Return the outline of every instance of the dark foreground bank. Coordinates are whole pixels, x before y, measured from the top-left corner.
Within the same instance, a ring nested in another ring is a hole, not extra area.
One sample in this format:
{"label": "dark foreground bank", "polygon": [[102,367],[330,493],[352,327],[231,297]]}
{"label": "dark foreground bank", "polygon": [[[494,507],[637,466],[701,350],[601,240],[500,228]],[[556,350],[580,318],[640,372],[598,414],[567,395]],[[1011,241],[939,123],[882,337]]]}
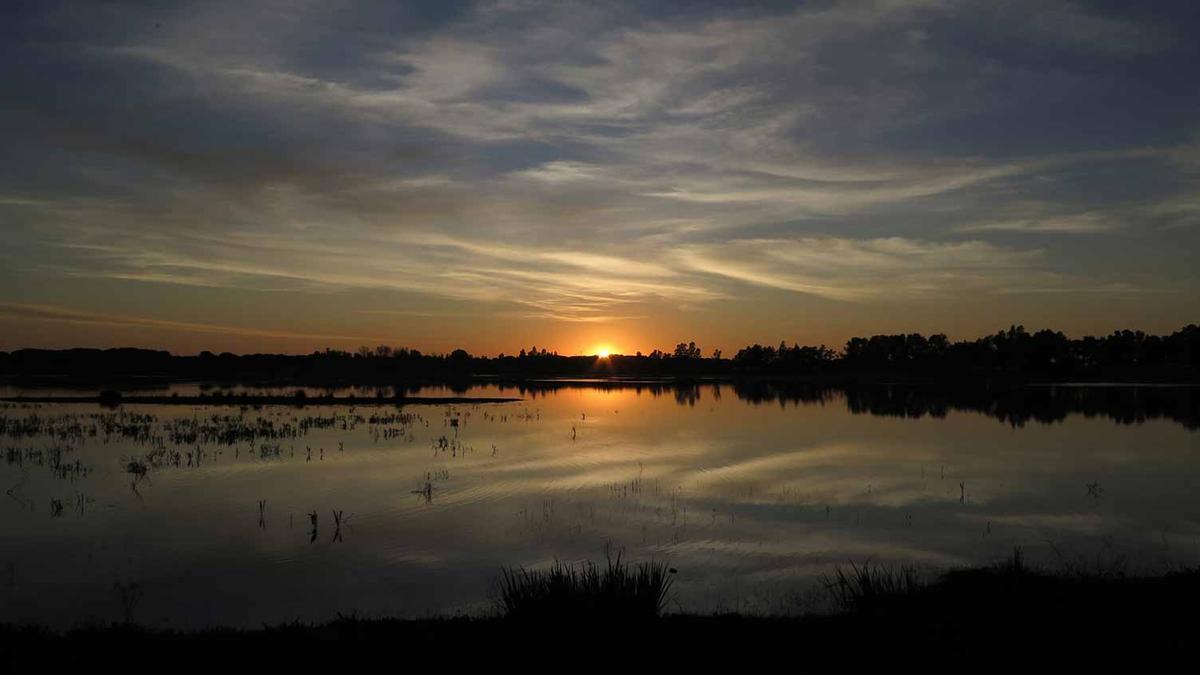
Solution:
{"label": "dark foreground bank", "polygon": [[1018,557],[999,566],[950,572],[926,584],[913,571],[850,567],[829,580],[828,591],[841,610],[832,614],[781,618],[715,615],[618,616],[606,611],[590,617],[571,611],[503,617],[414,620],[342,618],[319,625],[293,624],[250,630],[217,629],[183,633],[117,625],[82,627],[62,633],[36,627],[0,626],[0,665],[15,673],[56,668],[92,668],[114,664],[123,668],[270,667],[344,667],[352,663],[371,663],[390,670],[481,664],[506,669],[548,665],[566,669],[629,668],[656,662],[675,667],[694,664],[849,672],[878,668],[965,672],[1012,670],[1028,672],[1142,672],[1161,669],[1174,661],[1190,671],[1195,654],[1200,572],[1189,570],[1154,576],[1131,576],[1118,573],[1040,572],[1026,568]]}

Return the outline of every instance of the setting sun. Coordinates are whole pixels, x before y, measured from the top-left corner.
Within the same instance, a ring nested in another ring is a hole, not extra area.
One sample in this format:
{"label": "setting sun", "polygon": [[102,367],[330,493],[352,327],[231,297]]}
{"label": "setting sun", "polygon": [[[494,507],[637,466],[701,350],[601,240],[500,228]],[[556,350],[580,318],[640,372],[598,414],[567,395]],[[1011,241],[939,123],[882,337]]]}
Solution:
{"label": "setting sun", "polygon": [[595,355],[603,359],[609,357],[612,352],[610,348],[606,346],[596,348]]}

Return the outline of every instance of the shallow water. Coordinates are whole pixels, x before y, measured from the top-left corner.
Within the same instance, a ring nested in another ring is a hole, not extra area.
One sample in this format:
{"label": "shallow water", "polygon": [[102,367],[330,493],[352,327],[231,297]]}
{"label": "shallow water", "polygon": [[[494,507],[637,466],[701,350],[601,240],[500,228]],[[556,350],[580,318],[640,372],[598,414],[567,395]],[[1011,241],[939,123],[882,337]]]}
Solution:
{"label": "shallow water", "polygon": [[[1033,388],[1019,397],[878,388],[866,391],[781,391],[762,386],[602,387],[579,385],[544,389],[471,387],[465,396],[522,396],[521,403],[350,407],[125,406],[115,410],[86,404],[5,405],[0,508],[0,620],[69,626],[83,621],[124,620],[179,627],[329,619],[339,614],[418,616],[491,611],[491,587],[502,565],[542,565],[554,560],[602,560],[607,551],[633,560],[660,559],[677,568],[672,611],[796,612],[819,606],[819,577],[847,561],[910,562],[936,569],[998,560],[1018,546],[1035,561],[1157,568],[1200,563],[1200,447],[1192,388]],[[199,428],[242,436],[220,440],[188,437]],[[431,387],[413,395],[449,397],[463,392]]]}

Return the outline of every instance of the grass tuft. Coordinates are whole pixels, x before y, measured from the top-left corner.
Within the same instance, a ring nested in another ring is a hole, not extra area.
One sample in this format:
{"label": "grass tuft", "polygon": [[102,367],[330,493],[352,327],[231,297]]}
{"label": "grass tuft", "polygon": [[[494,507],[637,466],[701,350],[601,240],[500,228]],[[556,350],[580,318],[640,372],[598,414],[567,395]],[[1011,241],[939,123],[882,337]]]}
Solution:
{"label": "grass tuft", "polygon": [[856,612],[873,611],[881,608],[886,604],[893,604],[899,600],[913,596],[928,586],[918,568],[906,565],[893,568],[870,564],[868,560],[861,565],[851,562],[849,568],[836,567],[832,576],[825,577],[825,586],[837,606],[846,611]]}
{"label": "grass tuft", "polygon": [[673,581],[671,569],[664,563],[652,561],[631,565],[618,555],[615,560],[610,557],[603,567],[591,561],[574,565],[557,561],[548,569],[503,568],[499,586],[499,605],[504,617],[522,619],[599,618],[648,619],[660,616],[665,608]]}

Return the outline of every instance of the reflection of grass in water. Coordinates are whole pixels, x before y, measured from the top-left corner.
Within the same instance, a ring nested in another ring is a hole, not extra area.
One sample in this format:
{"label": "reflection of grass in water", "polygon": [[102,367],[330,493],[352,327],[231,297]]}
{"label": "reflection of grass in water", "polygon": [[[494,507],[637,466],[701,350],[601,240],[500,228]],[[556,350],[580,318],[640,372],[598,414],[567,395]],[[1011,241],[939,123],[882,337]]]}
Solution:
{"label": "reflection of grass in water", "polygon": [[657,617],[663,612],[672,583],[672,570],[664,563],[652,561],[632,565],[622,561],[619,553],[616,559],[609,558],[604,567],[590,561],[576,566],[557,561],[547,570],[530,570],[523,568],[504,568],[499,584],[500,607],[507,618],[534,619],[553,617],[616,617],[632,619]]}
{"label": "reflection of grass in water", "polygon": [[113,584],[113,590],[118,597],[122,609],[123,623],[128,626],[133,624],[133,614],[142,596],[142,590],[140,586],[137,582],[132,581],[125,583],[118,581]]}

